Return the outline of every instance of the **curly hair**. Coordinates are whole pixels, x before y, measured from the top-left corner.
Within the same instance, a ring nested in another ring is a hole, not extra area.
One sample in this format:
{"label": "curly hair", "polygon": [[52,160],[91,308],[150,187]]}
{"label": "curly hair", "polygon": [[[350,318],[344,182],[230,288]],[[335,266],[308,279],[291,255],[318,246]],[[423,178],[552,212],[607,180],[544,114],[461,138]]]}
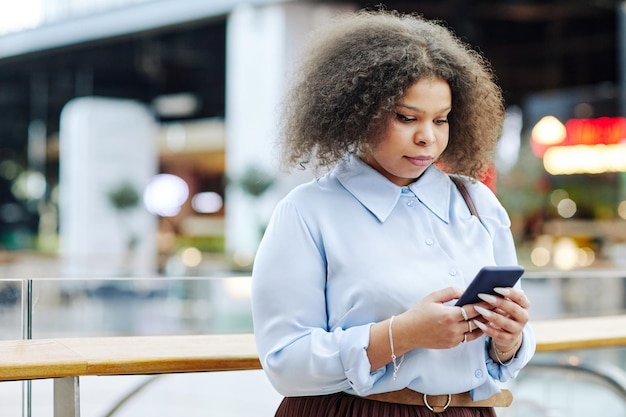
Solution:
{"label": "curly hair", "polygon": [[437,163],[446,171],[477,178],[489,167],[494,147],[501,131],[504,114],[502,94],[490,65],[483,56],[458,39],[442,22],[426,19],[417,15],[381,10],[377,11],[361,11],[337,17],[332,24],[319,29],[312,34],[302,62],[286,97],[281,129],[281,141],[284,166],[310,166],[317,170],[329,169],[351,152],[375,146],[385,128],[387,118],[394,114],[396,104],[412,84],[425,77],[438,77],[448,82],[452,92],[452,109],[448,118],[450,127],[449,144]]}

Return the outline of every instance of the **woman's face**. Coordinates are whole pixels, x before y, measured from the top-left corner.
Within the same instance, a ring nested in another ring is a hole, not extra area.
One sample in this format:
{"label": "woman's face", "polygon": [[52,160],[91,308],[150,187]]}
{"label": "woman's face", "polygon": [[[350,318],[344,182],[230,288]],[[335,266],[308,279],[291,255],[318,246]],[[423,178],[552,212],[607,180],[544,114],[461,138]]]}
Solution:
{"label": "woman's face", "polygon": [[419,80],[407,89],[406,93],[395,106],[395,114],[388,118],[386,128],[381,139],[369,154],[360,155],[363,160],[395,184],[401,186],[407,185],[423,174],[426,169],[439,158],[448,144],[449,134],[448,115],[451,109],[452,95],[451,90],[447,82],[439,78],[425,78]]}

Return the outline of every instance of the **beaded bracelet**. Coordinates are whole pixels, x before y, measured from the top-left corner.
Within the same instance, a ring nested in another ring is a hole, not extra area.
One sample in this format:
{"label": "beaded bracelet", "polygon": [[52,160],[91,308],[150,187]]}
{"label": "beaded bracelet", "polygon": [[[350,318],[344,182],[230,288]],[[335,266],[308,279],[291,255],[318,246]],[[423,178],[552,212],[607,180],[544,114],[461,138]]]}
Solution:
{"label": "beaded bracelet", "polygon": [[389,337],[391,352],[391,356],[394,370],[393,373],[393,380],[396,380],[397,374],[402,363],[404,359],[404,355],[403,354],[398,364],[397,359],[395,353],[393,339],[392,326],[393,320],[395,316],[391,316],[389,323],[388,334],[389,332]]}

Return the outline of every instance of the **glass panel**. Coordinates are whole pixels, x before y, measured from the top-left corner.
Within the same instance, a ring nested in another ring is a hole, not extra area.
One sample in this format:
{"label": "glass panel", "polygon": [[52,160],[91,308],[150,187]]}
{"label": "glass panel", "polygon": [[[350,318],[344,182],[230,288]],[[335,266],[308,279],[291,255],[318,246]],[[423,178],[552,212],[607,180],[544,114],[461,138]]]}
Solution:
{"label": "glass panel", "polygon": [[[69,279],[37,279],[33,281],[33,338],[199,334],[222,333],[252,333],[252,322],[250,304],[250,277],[235,277],[205,278]],[[85,415],[106,415],[115,407],[120,407],[115,415],[126,415],[123,410],[149,407],[159,403],[157,416],[180,415],[163,409],[162,390],[177,394],[168,398],[167,404],[177,404],[185,415],[205,415],[209,403],[198,399],[206,397],[206,392],[215,391],[223,399],[231,395],[239,395],[241,387],[233,388],[229,395],[221,381],[230,381],[236,374],[220,373],[213,376],[190,374],[171,379],[166,376],[117,376],[81,378],[81,413]],[[51,417],[52,385],[51,381],[36,381],[33,391],[33,417]],[[242,384],[255,380],[249,391],[258,390],[258,380],[265,381],[266,389],[259,391],[259,397],[251,400],[250,405],[261,403],[271,411],[263,414],[272,415],[276,401],[261,392],[273,391],[262,372],[255,370],[247,380],[245,372]],[[210,386],[195,382],[198,378],[211,380]],[[246,405],[228,405],[228,401],[223,401],[222,407],[241,408]],[[250,415],[242,412],[228,415]]]}
{"label": "glass panel", "polygon": [[[22,338],[22,281],[18,280],[0,280],[0,340],[13,340]],[[1,415],[9,417],[21,417],[22,403],[22,381],[8,381],[6,382],[0,382],[0,393]]]}
{"label": "glass panel", "polygon": [[226,333],[252,333],[252,321],[250,307],[250,277],[225,277],[221,278],[198,278],[90,279],[81,280],[41,279],[33,282],[33,338],[105,336],[164,335]]}
{"label": "glass panel", "polygon": [[530,309],[532,320],[554,319],[558,318],[626,314],[626,272],[614,271],[578,271],[547,271],[527,272],[522,279],[522,285],[532,304]]}

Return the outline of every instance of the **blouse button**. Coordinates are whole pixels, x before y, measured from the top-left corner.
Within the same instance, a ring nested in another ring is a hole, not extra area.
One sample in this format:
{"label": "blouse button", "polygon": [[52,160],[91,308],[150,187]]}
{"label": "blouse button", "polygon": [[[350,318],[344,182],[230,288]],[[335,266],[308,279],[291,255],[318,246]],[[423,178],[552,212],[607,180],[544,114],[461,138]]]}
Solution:
{"label": "blouse button", "polygon": [[483,375],[483,371],[479,369],[474,372],[474,376],[479,379],[482,379]]}
{"label": "blouse button", "polygon": [[407,206],[412,207],[415,205],[415,201],[414,200],[410,200],[407,202]]}
{"label": "blouse button", "polygon": [[449,275],[454,276],[456,276],[458,272],[456,271],[458,270],[452,269],[449,270]]}
{"label": "blouse button", "polygon": [[434,240],[429,238],[425,240],[426,245],[431,246],[434,244]]}

